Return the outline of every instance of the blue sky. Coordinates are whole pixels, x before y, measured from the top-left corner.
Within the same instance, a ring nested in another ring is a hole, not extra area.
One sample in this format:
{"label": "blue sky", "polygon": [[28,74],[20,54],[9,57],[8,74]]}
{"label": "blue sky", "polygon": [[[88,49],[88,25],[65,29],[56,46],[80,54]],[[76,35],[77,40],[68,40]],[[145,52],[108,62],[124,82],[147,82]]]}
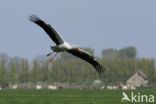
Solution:
{"label": "blue sky", "polygon": [[52,25],[61,36],[68,42],[83,47],[89,47],[95,50],[96,55],[100,56],[102,49],[107,48],[114,48],[119,49],[128,46],[135,46],[138,50],[138,57],[150,57],[156,58],[156,21],[156,0],[1,0],[0,3],[0,53],[5,53],[11,56],[18,56],[26,58],[31,59],[38,55],[47,54],[50,50],[50,45],[55,45],[42,29],[36,25],[28,21],[28,16],[31,14],[35,14],[48,23]]}

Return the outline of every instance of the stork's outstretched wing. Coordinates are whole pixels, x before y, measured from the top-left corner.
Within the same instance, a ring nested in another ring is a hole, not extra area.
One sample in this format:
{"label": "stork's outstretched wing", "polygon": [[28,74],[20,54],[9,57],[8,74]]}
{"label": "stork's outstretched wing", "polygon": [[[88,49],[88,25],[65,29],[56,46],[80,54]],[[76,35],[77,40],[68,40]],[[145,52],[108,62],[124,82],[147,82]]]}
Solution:
{"label": "stork's outstretched wing", "polygon": [[54,29],[53,27],[48,24],[47,24],[37,16],[35,15],[31,15],[29,18],[30,21],[33,22],[38,25],[42,28],[44,29],[44,30],[54,42],[58,45],[63,43],[64,41],[63,40],[59,35]]}
{"label": "stork's outstretched wing", "polygon": [[105,70],[103,66],[99,64],[93,56],[89,53],[81,49],[77,49],[73,48],[69,50],[66,51],[86,61],[93,65],[93,66],[100,75],[105,71],[103,70]]}

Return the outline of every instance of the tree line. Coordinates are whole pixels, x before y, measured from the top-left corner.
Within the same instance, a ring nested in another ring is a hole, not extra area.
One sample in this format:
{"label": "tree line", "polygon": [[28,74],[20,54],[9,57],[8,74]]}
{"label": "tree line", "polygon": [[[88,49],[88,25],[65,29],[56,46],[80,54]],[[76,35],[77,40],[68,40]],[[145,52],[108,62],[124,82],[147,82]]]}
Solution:
{"label": "tree line", "polygon": [[[59,57],[58,57],[50,63],[49,63],[47,58],[39,57],[41,58],[36,58],[31,62],[28,61],[28,59],[20,58],[8,58],[10,57],[2,53],[0,56],[0,83],[8,83],[12,84],[23,83],[32,82],[30,83],[43,82],[52,83],[59,82],[63,82],[79,84],[90,84],[96,79],[101,79],[104,84],[110,84],[115,85],[120,83],[121,82],[126,83],[127,79],[131,77],[137,70],[141,71],[148,76],[149,80],[152,84],[156,82],[156,77],[155,60],[151,58],[140,58],[136,57],[137,55],[137,51],[135,47],[124,47],[126,48],[118,49],[113,49],[111,48],[102,50],[101,55],[102,53],[101,57],[96,57],[97,59],[105,68],[106,69],[103,75],[99,77],[98,73],[95,70],[91,65],[84,61],[67,53],[61,53]],[[94,55],[94,50],[90,48],[82,48],[87,51]]]}

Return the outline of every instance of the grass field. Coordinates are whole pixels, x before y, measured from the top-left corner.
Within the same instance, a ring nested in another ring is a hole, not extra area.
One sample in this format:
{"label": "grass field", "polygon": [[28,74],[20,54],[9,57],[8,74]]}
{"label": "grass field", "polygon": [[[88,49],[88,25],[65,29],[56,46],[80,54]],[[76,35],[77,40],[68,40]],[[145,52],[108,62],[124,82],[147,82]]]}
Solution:
{"label": "grass field", "polygon": [[[43,90],[30,89],[19,89],[15,90],[9,89],[4,89],[0,90],[0,104],[134,104],[131,102],[123,102],[121,103],[122,94],[123,90],[94,90],[90,89],[86,90],[68,89],[56,90],[52,91],[54,90],[42,89]],[[133,92],[137,94],[139,91],[141,94],[152,95],[156,96],[156,89],[154,89],[150,88],[150,89],[129,90],[125,91],[123,91],[129,95],[132,91]],[[150,104],[148,103],[135,103],[138,104]],[[156,103],[152,103],[152,104],[156,104]]]}

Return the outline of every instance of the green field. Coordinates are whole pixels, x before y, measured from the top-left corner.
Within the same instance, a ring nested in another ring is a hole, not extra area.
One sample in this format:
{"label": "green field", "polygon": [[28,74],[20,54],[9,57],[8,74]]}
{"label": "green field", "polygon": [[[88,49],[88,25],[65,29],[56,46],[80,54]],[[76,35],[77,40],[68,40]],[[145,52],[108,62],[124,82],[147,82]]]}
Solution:
{"label": "green field", "polygon": [[[94,90],[90,89],[86,90],[68,89],[56,90],[55,91],[46,89],[39,90],[33,89],[19,89],[15,90],[9,89],[3,89],[1,90],[0,91],[0,104],[132,104],[134,103],[130,102],[123,102],[121,103],[122,93],[123,91],[121,90]],[[152,95],[156,96],[156,89],[154,89],[150,88],[150,89],[129,90],[125,91],[124,92],[128,94],[128,95],[132,92],[136,93],[136,95],[139,91],[141,94]],[[135,103],[138,104],[151,104],[149,103]],[[152,104],[156,104],[156,103],[150,103]]]}

